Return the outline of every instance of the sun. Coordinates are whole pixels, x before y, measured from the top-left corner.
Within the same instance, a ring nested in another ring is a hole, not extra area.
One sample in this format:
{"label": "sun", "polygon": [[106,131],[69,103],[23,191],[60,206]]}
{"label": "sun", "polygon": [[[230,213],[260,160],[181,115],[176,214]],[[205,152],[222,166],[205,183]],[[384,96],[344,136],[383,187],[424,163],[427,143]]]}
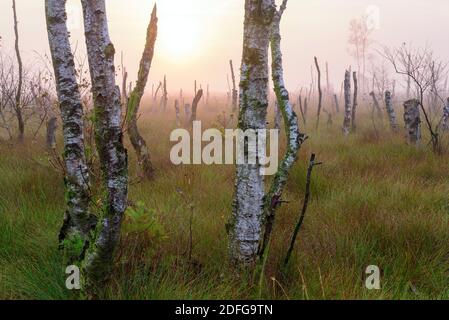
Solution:
{"label": "sun", "polygon": [[165,55],[173,59],[184,60],[192,58],[198,50],[200,36],[200,28],[192,21],[180,16],[172,16],[171,19],[160,25],[159,39],[161,40],[161,52]]}

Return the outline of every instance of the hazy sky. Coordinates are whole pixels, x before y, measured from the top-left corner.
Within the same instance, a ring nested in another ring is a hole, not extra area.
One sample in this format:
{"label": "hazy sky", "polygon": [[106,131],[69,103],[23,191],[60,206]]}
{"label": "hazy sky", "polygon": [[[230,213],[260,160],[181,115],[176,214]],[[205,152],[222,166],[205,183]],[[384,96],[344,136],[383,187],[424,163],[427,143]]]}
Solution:
{"label": "hazy sky", "polygon": [[[398,46],[405,42],[412,42],[416,45],[422,46],[429,44],[440,58],[449,60],[449,41],[447,41],[449,4],[447,0],[290,0],[282,26],[285,75],[289,89],[293,91],[310,83],[310,68],[315,54],[324,68],[325,61],[329,62],[331,80],[337,83],[341,81],[346,67],[354,62],[348,53],[347,39],[350,20],[369,13],[373,24],[376,28],[372,37],[377,43]],[[197,79],[204,86],[209,83],[212,91],[227,91],[226,76],[229,72],[228,61],[233,59],[238,70],[241,55],[244,0],[158,0],[159,34],[148,87],[151,91],[151,83],[157,82],[167,73],[170,94],[176,94],[181,86],[186,91],[193,91],[193,80]],[[110,34],[118,53],[124,51],[126,65],[130,75],[130,80],[134,80],[144,43],[146,30],[154,0],[106,0],[110,27]],[[26,61],[31,65],[36,56],[33,52],[46,53],[48,49],[44,12],[44,0],[17,0],[21,44]],[[0,0],[0,32],[2,50],[12,51],[13,46],[13,29],[11,0]],[[68,0],[69,24],[72,31],[72,43],[78,43],[78,53],[84,52],[84,40],[82,36],[82,20],[79,0]],[[120,56],[116,55],[116,64],[120,62]]]}

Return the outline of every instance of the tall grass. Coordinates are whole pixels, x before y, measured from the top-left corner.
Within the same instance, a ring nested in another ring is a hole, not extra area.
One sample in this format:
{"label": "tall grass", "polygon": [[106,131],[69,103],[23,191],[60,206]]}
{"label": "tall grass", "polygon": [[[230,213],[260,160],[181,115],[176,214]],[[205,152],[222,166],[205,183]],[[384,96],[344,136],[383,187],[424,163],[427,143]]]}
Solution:
{"label": "tall grass", "polygon": [[[449,299],[449,163],[444,155],[434,155],[426,145],[420,149],[406,145],[402,134],[394,135],[385,127],[376,135],[368,115],[360,123],[357,133],[345,138],[341,134],[340,119],[335,119],[333,128],[323,125],[319,133],[309,130],[310,138],[304,146],[297,164],[294,168],[284,197],[287,201],[279,211],[262,288],[262,298],[273,299]],[[169,133],[175,127],[174,115],[152,114],[141,118],[140,125],[152,152],[152,160],[157,171],[155,179],[138,183],[135,158],[130,147],[130,168],[133,181],[130,190],[130,201],[143,203],[162,226],[163,235],[148,238],[123,236],[111,281],[101,298],[116,299],[229,299],[258,298],[259,285],[252,282],[251,275],[238,275],[227,263],[227,240],[225,225],[231,212],[234,172],[233,166],[173,166],[169,158]],[[49,164],[42,141],[19,146],[0,144],[0,299],[80,299],[78,295],[65,289],[65,268],[63,258],[57,247],[57,235],[64,211],[64,191],[61,175]],[[312,151],[325,164],[314,171],[310,206],[287,272],[282,272],[281,266],[304,194],[307,161]],[[364,285],[364,270],[369,265],[377,265],[382,269],[381,290],[367,290]],[[203,108],[201,117],[210,125],[216,124],[215,117],[218,110]],[[190,226],[192,230],[192,260],[188,260]]]}

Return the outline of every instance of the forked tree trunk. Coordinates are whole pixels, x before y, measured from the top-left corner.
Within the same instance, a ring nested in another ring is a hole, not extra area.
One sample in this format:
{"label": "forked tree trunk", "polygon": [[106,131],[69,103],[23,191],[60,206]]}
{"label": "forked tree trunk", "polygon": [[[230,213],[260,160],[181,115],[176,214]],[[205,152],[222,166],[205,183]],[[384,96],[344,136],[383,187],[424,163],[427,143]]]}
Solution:
{"label": "forked tree trunk", "polygon": [[316,125],[316,129],[317,131],[319,127],[320,117],[322,106],[322,101],[323,95],[321,85],[321,71],[318,62],[317,57],[314,57],[315,65],[317,70],[318,76],[318,91],[319,95],[318,100],[317,119]]}
{"label": "forked tree trunk", "polygon": [[137,159],[139,164],[142,168],[144,176],[149,179],[152,178],[154,171],[150,158],[150,152],[145,141],[138,130],[137,119],[140,106],[147,82],[149,74],[154,53],[154,48],[157,36],[157,24],[158,20],[157,15],[157,8],[155,4],[152,12],[150,22],[147,31],[146,42],[140,63],[137,82],[135,87],[131,93],[128,100],[127,123],[128,132],[131,143],[137,155]]}
{"label": "forked tree trunk", "polygon": [[420,106],[420,102],[415,99],[409,100],[404,103],[404,120],[405,124],[408,134],[408,139],[410,143],[416,145],[420,145],[421,139],[421,129]]}
{"label": "forked tree trunk", "polygon": [[[84,243],[84,248],[88,245],[90,232],[95,226],[95,220],[89,211],[90,196],[89,187],[90,179],[85,157],[83,107],[76,77],[75,64],[69,41],[69,35],[66,24],[67,17],[65,8],[66,0],[45,0],[45,7],[48,38],[53,65],[57,92],[61,114],[64,146],[64,159],[66,170],[65,184],[67,209],[59,236],[60,245],[67,240],[75,240],[81,238]],[[84,253],[79,251],[79,257],[69,257],[77,260]]]}
{"label": "forked tree trunk", "polygon": [[388,115],[391,129],[395,132],[398,130],[398,124],[397,119],[392,100],[392,97],[390,91],[386,91],[385,94],[385,100],[386,108]]}
{"label": "forked tree trunk", "polygon": [[352,104],[351,97],[351,76],[350,71],[346,71],[345,73],[344,88],[345,110],[344,120],[343,125],[343,131],[344,135],[349,135],[350,131],[351,121],[352,109],[351,102]]}
{"label": "forked tree trunk", "polygon": [[113,261],[114,252],[119,240],[122,218],[127,207],[128,181],[127,152],[123,144],[123,134],[121,124],[121,109],[120,90],[115,81],[115,70],[114,63],[115,49],[109,37],[105,4],[105,0],[82,0],[85,34],[91,78],[95,117],[95,139],[101,167],[104,192],[102,210],[96,230],[94,243],[89,247],[83,267],[85,278],[85,285],[88,292],[95,294],[97,288],[101,288],[109,276]]}
{"label": "forked tree trunk", "polygon": [[271,234],[273,229],[277,210],[281,206],[283,192],[292,168],[296,161],[300,147],[305,140],[307,136],[300,134],[297,116],[293,110],[289,100],[289,93],[284,85],[283,66],[281,43],[280,24],[282,16],[286,8],[287,1],[284,0],[279,10],[275,13],[272,24],[270,45],[272,58],[272,77],[277,100],[282,113],[285,126],[285,131],[287,139],[287,150],[280,164],[271,187],[265,198],[263,218],[263,227],[264,231],[259,251],[259,256],[262,262],[271,239]]}
{"label": "forked tree trunk", "polygon": [[[268,50],[272,20],[275,12],[275,5],[273,0],[245,0],[245,9],[242,62],[241,67],[240,94],[239,129],[244,131],[250,129],[257,130],[266,128],[266,122],[268,103]],[[258,158],[255,164],[248,164],[248,157],[250,153],[254,153],[258,150],[249,150],[245,140],[245,164],[237,164],[235,191],[232,216],[228,224],[228,231],[230,238],[229,246],[231,260],[240,264],[253,264],[256,260],[261,233],[261,222],[263,210],[265,190],[264,185],[264,177],[261,173],[262,166]]]}
{"label": "forked tree trunk", "polygon": [[353,72],[354,90],[353,102],[352,109],[351,121],[352,123],[352,129],[355,133],[356,127],[356,113],[358,105],[358,84],[357,73],[355,72]]}
{"label": "forked tree trunk", "polygon": [[192,125],[195,120],[196,122],[197,114],[197,108],[200,101],[203,95],[203,90],[201,89],[200,88],[197,92],[192,104],[192,107],[191,114],[190,122]]}

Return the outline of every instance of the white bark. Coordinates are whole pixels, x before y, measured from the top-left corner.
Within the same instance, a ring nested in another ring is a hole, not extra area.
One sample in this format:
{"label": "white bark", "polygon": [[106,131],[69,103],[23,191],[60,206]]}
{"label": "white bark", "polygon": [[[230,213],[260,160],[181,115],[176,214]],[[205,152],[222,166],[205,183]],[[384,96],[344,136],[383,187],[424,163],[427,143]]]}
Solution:
{"label": "white bark", "polygon": [[[272,20],[276,9],[274,0],[245,0],[244,35],[240,87],[240,102],[239,123],[238,127],[244,131],[248,129],[265,129],[268,104],[268,50]],[[261,164],[238,164],[236,176],[234,203],[231,221],[228,225],[228,229],[230,237],[230,251],[231,259],[238,263],[251,264],[256,260],[261,231],[261,221],[264,202],[264,177],[260,174]],[[249,155],[246,147],[245,158]]]}
{"label": "white bark", "polygon": [[119,239],[122,217],[127,206],[128,179],[127,164],[127,153],[122,140],[120,90],[115,83],[115,72],[114,61],[115,49],[109,38],[105,4],[105,0],[82,0],[85,33],[94,102],[96,144],[101,165],[104,190],[106,194],[104,199],[103,210],[97,227],[95,242],[88,251],[84,266],[87,277],[87,286],[95,288],[102,285],[107,278],[113,261],[113,253]]}
{"label": "white bark", "polygon": [[345,109],[343,128],[343,131],[344,135],[349,135],[350,131],[351,119],[352,112],[351,89],[351,75],[350,71],[346,71],[345,74],[344,87]]}
{"label": "white bark", "polygon": [[408,132],[408,137],[410,144],[414,144],[419,146],[421,141],[421,128],[420,107],[420,102],[414,99],[404,102],[404,120],[406,128]]}
{"label": "white bark", "polygon": [[385,94],[385,98],[386,108],[389,118],[390,126],[393,131],[397,131],[398,129],[398,124],[397,119],[392,100],[392,96],[390,91],[386,91]]}
{"label": "white bark", "polygon": [[84,139],[83,108],[78,86],[76,80],[76,74],[74,61],[69,41],[69,36],[66,24],[67,17],[65,8],[66,0],[46,0],[45,4],[48,36],[55,76],[56,86],[61,113],[64,143],[64,157],[66,169],[66,179],[67,210],[64,224],[60,233],[61,242],[71,235],[75,234],[80,235],[86,242],[89,237],[89,233],[94,223],[89,213],[89,176],[85,158]]}
{"label": "white bark", "polygon": [[443,109],[443,114],[441,123],[443,131],[445,131],[449,130],[449,99],[448,97],[445,105]]}

